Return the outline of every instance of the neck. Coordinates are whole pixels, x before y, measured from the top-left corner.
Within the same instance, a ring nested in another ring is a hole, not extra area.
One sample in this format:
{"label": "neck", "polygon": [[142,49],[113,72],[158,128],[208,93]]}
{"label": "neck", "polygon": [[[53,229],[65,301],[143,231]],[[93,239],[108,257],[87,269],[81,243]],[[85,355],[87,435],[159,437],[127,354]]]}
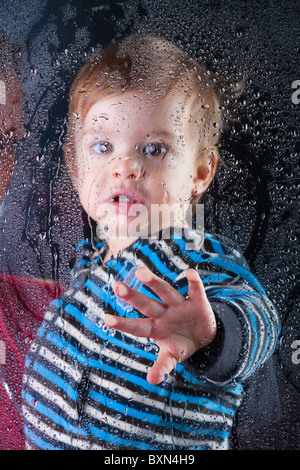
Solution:
{"label": "neck", "polygon": [[121,253],[137,239],[135,238],[128,238],[124,239],[112,239],[107,241],[108,243],[108,250],[103,261],[106,262],[113,256],[115,258]]}
{"label": "neck", "polygon": [[[138,237],[129,237],[125,238],[115,238],[107,239],[108,249],[108,250],[104,258],[104,262],[107,262],[112,256],[115,258],[138,239]],[[185,223],[179,223],[175,225],[179,230],[179,231],[183,229],[184,228],[188,228],[188,225]],[[167,226],[163,229],[167,230]],[[151,238],[150,234],[148,238]]]}

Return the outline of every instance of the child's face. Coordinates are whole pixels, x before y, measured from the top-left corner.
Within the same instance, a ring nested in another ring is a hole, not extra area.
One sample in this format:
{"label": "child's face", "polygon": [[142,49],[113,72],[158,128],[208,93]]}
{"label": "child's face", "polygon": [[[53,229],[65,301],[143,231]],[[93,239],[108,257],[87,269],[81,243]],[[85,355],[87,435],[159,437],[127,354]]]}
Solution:
{"label": "child's face", "polygon": [[[105,97],[97,101],[90,109],[80,129],[75,137],[75,149],[78,172],[77,186],[82,206],[92,219],[98,222],[108,235],[124,238],[135,238],[134,231],[138,236],[156,233],[159,229],[172,225],[183,226],[183,207],[188,204],[197,187],[198,193],[204,191],[209,183],[210,164],[209,159],[205,152],[197,159],[193,152],[193,143],[186,140],[185,131],[187,116],[178,98],[169,97],[161,101],[155,100],[149,95],[132,91]],[[159,216],[157,212],[159,205],[172,210],[172,214],[166,210],[158,225]]]}

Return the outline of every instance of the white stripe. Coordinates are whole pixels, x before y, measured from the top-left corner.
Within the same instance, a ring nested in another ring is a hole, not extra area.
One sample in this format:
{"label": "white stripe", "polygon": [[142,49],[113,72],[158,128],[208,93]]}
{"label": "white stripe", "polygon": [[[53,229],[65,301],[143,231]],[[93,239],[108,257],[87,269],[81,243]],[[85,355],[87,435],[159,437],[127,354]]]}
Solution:
{"label": "white stripe", "polygon": [[56,441],[82,450],[86,450],[90,447],[89,443],[81,439],[77,438],[74,439],[72,435],[70,435],[60,432],[56,428],[49,427],[46,423],[41,420],[41,414],[38,418],[31,413],[29,409],[25,406],[23,406],[23,413],[26,418],[26,421],[30,423],[33,426],[40,432],[44,433],[48,437],[51,439],[55,439]]}
{"label": "white stripe", "polygon": [[80,302],[85,305],[90,312],[92,312],[95,317],[102,320],[105,314],[105,312],[92,298],[88,296],[81,290],[78,290],[74,295],[75,300],[76,300]]}
{"label": "white stripe", "polygon": [[55,354],[44,346],[42,346],[39,351],[39,355],[41,356],[51,364],[55,365],[55,367],[56,367],[64,372],[64,374],[68,374],[70,376],[78,383],[80,382],[82,375],[77,368],[76,368],[65,361],[60,357]]}
{"label": "white stripe", "polygon": [[[35,391],[42,397],[42,401],[46,401],[51,402],[56,406],[57,406],[72,418],[72,419],[77,420],[78,418],[78,414],[77,407],[75,408],[71,407],[62,397],[62,396],[56,393],[52,390],[43,385],[37,380],[30,376],[28,378],[25,374],[24,379],[28,381],[28,387]],[[33,406],[34,409],[34,403]]]}
{"label": "white stripe", "polygon": [[[120,364],[130,367],[140,372],[148,373],[148,366],[138,362],[125,356],[123,356],[119,353],[114,351],[107,347],[104,342],[102,346],[99,342],[95,342],[86,337],[84,334],[72,325],[66,320],[62,320],[59,316],[56,321],[56,325],[61,328],[69,334],[87,349],[94,353],[99,354],[100,358],[99,360],[101,361],[101,357],[112,359]],[[128,334],[123,336],[129,336]],[[137,340],[139,339],[133,337]]]}
{"label": "white stripe", "polygon": [[212,414],[208,409],[207,414],[204,410],[202,411],[191,410],[184,408],[180,408],[172,405],[172,410],[166,403],[144,396],[140,395],[125,387],[107,380],[92,373],[90,376],[90,380],[94,383],[99,386],[100,390],[104,389],[112,391],[117,389],[116,393],[129,401],[129,407],[132,402],[139,404],[140,403],[146,406],[149,406],[166,412],[174,416],[196,421],[203,420],[207,423],[222,423],[227,422],[231,427],[232,423],[232,419],[229,417],[225,419],[223,415]]}
{"label": "white stripe", "polygon": [[112,274],[108,275],[108,273],[104,270],[102,266],[100,265],[94,264],[96,265],[92,265],[90,268],[92,271],[93,275],[94,275],[100,279],[106,284],[108,284],[114,282],[114,279]]}
{"label": "white stripe", "polygon": [[[207,445],[213,446],[215,448],[220,446],[219,442],[214,442],[213,439],[207,439],[201,435],[201,429],[200,432],[200,436],[195,434],[194,433],[195,439],[188,439],[172,436],[172,429],[166,428],[164,434],[148,429],[146,420],[144,423],[140,420],[136,427],[134,424],[124,422],[118,418],[118,413],[116,413],[116,417],[112,417],[99,411],[90,405],[86,404],[84,410],[86,414],[100,421],[103,426],[108,425],[113,427],[119,431],[126,432],[138,438],[144,436],[152,439],[154,444],[156,443],[161,443],[166,445],[183,446],[187,447]],[[143,423],[145,427],[140,427]],[[119,437],[119,434],[115,435]]]}
{"label": "white stripe", "polygon": [[[92,298],[88,296],[81,290],[75,294],[74,298],[84,304],[88,309],[84,316],[88,317],[88,318],[95,321],[95,317],[103,321],[103,318],[106,313]],[[127,337],[141,344],[142,347],[149,346],[149,339],[141,337],[137,337],[128,333],[123,333],[124,337]],[[104,329],[107,330],[108,328],[103,322]],[[115,330],[111,328],[109,330],[113,332]]]}
{"label": "white stripe", "polygon": [[159,243],[161,249],[167,258],[169,258],[172,263],[180,270],[185,271],[189,269],[189,265],[179,256],[174,254],[174,253],[171,247],[163,240]]}

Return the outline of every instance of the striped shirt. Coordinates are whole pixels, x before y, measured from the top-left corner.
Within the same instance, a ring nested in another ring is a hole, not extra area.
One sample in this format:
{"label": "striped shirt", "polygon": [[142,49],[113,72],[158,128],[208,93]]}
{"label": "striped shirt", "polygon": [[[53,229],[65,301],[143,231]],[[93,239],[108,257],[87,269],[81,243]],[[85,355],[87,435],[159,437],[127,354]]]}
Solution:
{"label": "striped shirt", "polygon": [[[107,249],[105,242],[92,243],[86,240],[80,244],[81,254],[70,290],[50,304],[41,327],[26,359],[23,392],[23,411],[27,449],[59,449],[152,450],[227,449],[234,416],[241,402],[244,381],[271,356],[274,350],[279,332],[278,317],[262,286],[248,269],[245,259],[236,248],[219,236],[200,233],[190,230],[179,236],[172,229],[169,239],[137,240],[118,257],[106,263],[102,262]],[[135,278],[135,270],[141,266],[146,266],[154,273],[167,281],[183,295],[187,295],[188,285],[185,273],[190,267],[198,270],[219,325],[217,345],[205,348],[181,364],[159,385],[152,385],[146,381],[147,372],[157,358],[158,346],[151,338],[140,338],[108,328],[102,320],[105,313],[130,317],[143,317],[141,313],[114,294],[112,287],[115,282],[121,280],[134,289],[156,299],[156,294]]]}

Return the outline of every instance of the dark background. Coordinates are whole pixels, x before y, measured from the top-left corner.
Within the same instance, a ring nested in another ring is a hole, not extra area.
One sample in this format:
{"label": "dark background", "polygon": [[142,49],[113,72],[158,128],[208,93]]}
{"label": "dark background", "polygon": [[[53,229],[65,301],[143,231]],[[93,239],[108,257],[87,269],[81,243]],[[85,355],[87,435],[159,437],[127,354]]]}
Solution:
{"label": "dark background", "polygon": [[233,444],[237,449],[300,449],[299,365],[292,362],[292,343],[300,339],[298,266],[299,224],[298,208],[299,166],[299,105],[292,103],[292,82],[300,79],[299,60],[299,1],[282,1],[130,0],[126,1],[0,0],[0,27],[18,47],[21,66],[21,76],[24,93],[24,110],[27,133],[16,148],[17,164],[0,223],[0,269],[5,272],[26,277],[53,279],[68,284],[77,242],[83,237],[82,211],[68,177],[62,158],[61,146],[64,134],[68,91],[74,77],[93,51],[106,45],[112,40],[133,33],[159,35],[174,42],[213,72],[229,82],[237,82],[246,77],[245,91],[230,107],[231,124],[224,134],[222,155],[227,167],[221,167],[204,200],[206,229],[226,235],[240,245],[252,268],[278,310],[282,321],[282,336],[276,353],[268,364],[256,374],[246,387],[245,400],[239,413]]}

